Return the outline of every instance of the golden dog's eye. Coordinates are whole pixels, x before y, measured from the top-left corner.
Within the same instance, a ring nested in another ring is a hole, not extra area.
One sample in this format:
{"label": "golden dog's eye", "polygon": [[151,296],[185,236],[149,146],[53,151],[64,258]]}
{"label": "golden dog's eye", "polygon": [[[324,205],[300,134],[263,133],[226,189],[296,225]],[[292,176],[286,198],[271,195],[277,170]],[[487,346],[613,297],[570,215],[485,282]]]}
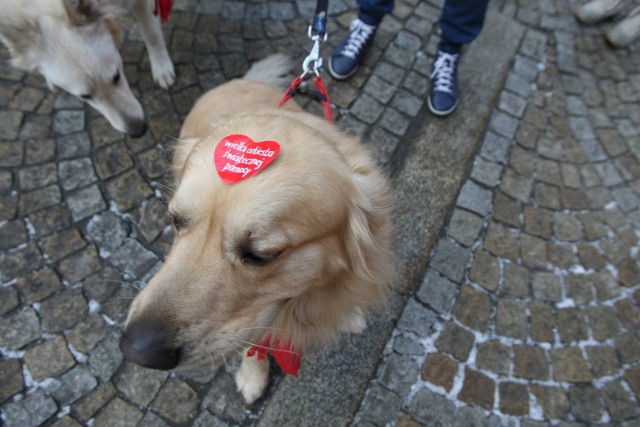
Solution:
{"label": "golden dog's eye", "polygon": [[189,222],[187,218],[181,215],[176,214],[170,212],[169,214],[171,217],[173,226],[176,231],[179,231],[187,227]]}
{"label": "golden dog's eye", "polygon": [[266,265],[270,263],[279,256],[280,256],[282,252],[263,254],[259,254],[255,252],[250,249],[245,249],[241,251],[240,258],[243,264],[255,266],[262,266]]}

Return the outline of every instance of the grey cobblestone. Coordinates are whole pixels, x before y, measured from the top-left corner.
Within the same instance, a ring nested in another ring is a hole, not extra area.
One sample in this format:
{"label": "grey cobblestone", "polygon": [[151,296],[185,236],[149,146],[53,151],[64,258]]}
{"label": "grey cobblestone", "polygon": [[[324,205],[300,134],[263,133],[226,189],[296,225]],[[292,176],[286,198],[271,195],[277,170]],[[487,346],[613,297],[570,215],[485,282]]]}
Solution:
{"label": "grey cobblestone", "polygon": [[[264,426],[276,407],[289,411],[291,425],[320,425],[314,411],[335,415],[336,424],[417,426],[422,425],[534,426],[637,425],[639,419],[640,305],[639,274],[640,179],[638,46],[613,51],[602,37],[615,21],[582,28],[572,15],[573,6],[559,0],[490,3],[489,22],[480,38],[464,50],[460,78],[462,97],[458,110],[446,120],[436,120],[425,112],[430,70],[440,34],[437,22],[442,2],[399,1],[383,22],[361,69],[347,82],[326,81],[339,127],[363,136],[398,185],[398,198],[412,199],[412,239],[423,239],[416,249],[405,238],[396,242],[403,288],[387,315],[397,320],[394,331],[353,337],[351,342],[390,341],[343,380],[353,382],[341,398],[347,412],[315,401],[313,390],[293,399],[285,393],[294,381],[317,386],[324,377],[313,370],[319,359],[306,359],[299,379],[274,376],[266,396],[250,407],[242,405],[230,372],[237,364],[196,377],[150,371],[124,362],[118,347],[118,331],[138,281],[159,268],[172,236],[164,198],[172,184],[169,168],[171,139],[177,136],[181,120],[201,92],[245,73],[250,63],[278,50],[300,61],[310,48],[305,32],[316,3],[309,0],[290,2],[176,0],[170,21],[162,26],[178,73],[175,86],[166,92],[152,82],[149,62],[138,30],[130,26],[122,47],[126,75],[149,117],[150,131],[135,141],[112,129],[103,117],[70,94],[49,92],[43,78],[8,67],[6,50],[0,50],[4,65],[0,65],[0,250],[0,423],[9,426],[149,425]],[[322,47],[325,57],[344,34],[356,11],[355,2],[331,1],[328,46]],[[419,175],[404,170],[416,166],[443,181],[413,182]],[[458,175],[448,162],[467,150]],[[497,59],[510,44],[514,48],[502,65]],[[415,194],[403,194],[406,185],[421,187]],[[353,362],[339,350],[340,366]],[[475,84],[495,76],[496,86]],[[315,103],[305,104],[309,112],[320,113]],[[456,142],[467,127],[464,143]]]}
{"label": "grey cobblestone", "polygon": [[419,374],[420,370],[420,366],[411,358],[406,356],[395,353],[391,353],[387,358],[379,374],[381,385],[395,393],[399,396],[407,395]]}
{"label": "grey cobblestone", "polygon": [[96,177],[90,159],[86,158],[79,159],[59,162],[58,171],[63,189],[69,191],[84,186],[88,185],[96,181]]}
{"label": "grey cobblestone", "polygon": [[43,320],[43,324],[46,329],[51,332],[60,332],[70,328],[87,315],[88,311],[88,306],[81,289],[66,289],[42,302],[40,312]]}
{"label": "grey cobblestone", "polygon": [[446,276],[450,279],[457,282],[461,281],[467,263],[470,255],[470,251],[449,240],[442,240],[435,249],[432,258],[432,267]]}
{"label": "grey cobblestone", "polygon": [[503,299],[497,304],[496,323],[496,333],[502,336],[509,337],[525,341],[528,334],[526,310],[526,303],[522,301],[516,301],[507,299]]}
{"label": "grey cobblestone", "polygon": [[46,395],[44,391],[38,390],[20,401],[9,403],[3,410],[3,417],[8,427],[35,427],[40,425],[50,417],[55,414],[57,410],[57,406],[54,400]]}
{"label": "grey cobblestone", "polygon": [[93,216],[87,224],[86,229],[87,239],[94,243],[99,247],[111,251],[117,248],[123,244],[125,239],[129,233],[130,227],[127,223],[112,212],[106,212],[102,214]]}
{"label": "grey cobblestone", "polygon": [[70,346],[76,351],[86,355],[90,354],[97,344],[104,338],[108,331],[108,325],[100,315],[94,314],[79,323],[72,329],[65,332],[65,336]]}
{"label": "grey cobblestone", "polygon": [[441,351],[449,354],[459,361],[463,362],[467,360],[474,342],[474,337],[471,332],[452,322],[447,322],[439,337],[435,343],[436,348]]}
{"label": "grey cobblestone", "polygon": [[57,337],[43,343],[30,348],[25,354],[25,362],[33,378],[37,381],[41,381],[47,378],[54,377],[67,371],[75,365],[75,361],[68,349],[64,338],[57,336]]}
{"label": "grey cobblestone", "polygon": [[113,254],[109,259],[112,264],[131,278],[140,278],[157,262],[157,257],[150,251],[146,249],[136,239],[125,239],[124,244],[118,248],[114,250]]}
{"label": "grey cobblestone", "polygon": [[47,164],[24,168],[19,171],[18,176],[18,181],[21,189],[27,191],[53,184],[57,181],[56,172],[56,166],[52,162]]}
{"label": "grey cobblestone", "polygon": [[398,322],[398,329],[412,332],[419,336],[424,337],[429,336],[436,321],[436,313],[424,307],[419,303],[412,299],[408,301],[408,302]]}
{"label": "grey cobblestone", "polygon": [[19,350],[27,344],[34,341],[40,336],[42,332],[36,312],[30,308],[24,308],[19,311],[11,314],[1,319],[0,347],[10,350]]}
{"label": "grey cobblestone", "polygon": [[110,427],[119,425],[120,423],[127,425],[135,425],[142,420],[144,414],[138,409],[116,396],[114,399],[110,401],[102,411],[98,415],[95,419],[96,424]]}
{"label": "grey cobblestone", "polygon": [[59,187],[55,185],[50,185],[50,186],[38,189],[25,194],[20,199],[18,209],[19,215],[27,215],[43,209],[48,208],[60,203],[62,196]]}
{"label": "grey cobblestone", "polygon": [[111,177],[123,172],[131,167],[133,163],[124,146],[119,143],[117,143],[112,146],[105,147],[99,150],[94,154],[93,158],[98,176],[103,179]]}
{"label": "grey cobblestone", "polygon": [[130,363],[125,363],[124,367],[115,377],[114,382],[118,390],[132,402],[142,407],[149,405],[156,396],[168,377],[168,373],[160,371],[152,371]]}
{"label": "grey cobblestone", "polygon": [[486,135],[480,153],[480,155],[489,160],[500,163],[505,164],[508,158],[508,153],[511,146],[511,142],[509,139],[490,131]]}
{"label": "grey cobblestone", "polygon": [[498,260],[487,252],[481,250],[477,250],[474,255],[474,259],[473,264],[469,272],[469,278],[482,286],[489,291],[496,291],[499,285],[500,271],[500,266]]}
{"label": "grey cobblestone", "polygon": [[478,346],[478,352],[476,358],[477,366],[481,369],[489,371],[498,374],[506,375],[510,372],[511,360],[511,350],[505,345],[493,342],[487,342]]}
{"label": "grey cobblestone", "polygon": [[85,115],[84,111],[78,110],[61,110],[56,112],[53,119],[52,128],[53,132],[58,135],[66,135],[84,130],[85,124]]}
{"label": "grey cobblestone", "polygon": [[483,217],[489,213],[491,205],[491,192],[477,185],[477,184],[470,180],[461,189],[457,202],[458,206],[472,211]]}
{"label": "grey cobblestone", "polygon": [[77,222],[87,218],[103,210],[107,207],[100,190],[96,184],[76,191],[68,195],[67,202],[73,220]]}
{"label": "grey cobblestone", "polygon": [[469,246],[477,240],[482,226],[483,225],[482,218],[470,212],[463,209],[456,208],[453,213],[449,225],[448,234],[460,243],[466,246]]}
{"label": "grey cobblestone", "polygon": [[60,405],[67,405],[74,402],[79,398],[94,389],[98,383],[96,379],[85,366],[79,365],[65,373],[58,379],[56,379],[47,385],[46,389]]}
{"label": "grey cobblestone", "polygon": [[0,243],[0,248],[5,250],[14,247],[16,247],[27,242],[28,241],[28,237],[26,228],[23,222],[15,220],[17,221],[6,222],[0,229],[0,236],[2,239],[2,243]]}
{"label": "grey cobblestone", "polygon": [[380,120],[380,125],[385,129],[397,136],[401,136],[405,134],[409,126],[410,122],[408,118],[401,114],[397,111],[393,109],[387,109],[383,114]]}
{"label": "grey cobblestone", "polygon": [[94,246],[88,246],[81,250],[71,255],[67,258],[61,261],[58,268],[63,279],[72,284],[84,279],[100,269],[100,262]]}
{"label": "grey cobblestone", "polygon": [[502,166],[493,162],[484,160],[482,157],[476,157],[473,168],[471,177],[476,181],[488,187],[494,187],[498,185],[501,173],[502,173]]}
{"label": "grey cobblestone", "polygon": [[382,386],[375,384],[370,390],[363,403],[363,408],[366,413],[366,420],[370,422],[374,425],[385,425],[390,422],[395,421],[402,405],[402,402],[398,395]]}
{"label": "grey cobblestone", "polygon": [[98,377],[104,382],[108,381],[122,363],[123,357],[119,351],[117,339],[113,334],[109,334],[94,350],[89,357],[87,362],[92,373]]}
{"label": "grey cobblestone", "polygon": [[451,309],[458,291],[456,284],[430,270],[427,273],[416,295],[422,302],[430,306],[438,313],[446,313]]}
{"label": "grey cobblestone", "polygon": [[44,263],[42,255],[35,244],[29,244],[25,247],[22,247],[12,252],[7,253],[0,261],[0,265],[2,268],[2,276],[4,280],[10,280],[27,274],[34,269],[40,268]]}
{"label": "grey cobblestone", "polygon": [[383,105],[382,105],[368,95],[364,94],[357,99],[351,109],[351,113],[355,115],[359,119],[368,124],[373,124],[381,115],[384,109]]}

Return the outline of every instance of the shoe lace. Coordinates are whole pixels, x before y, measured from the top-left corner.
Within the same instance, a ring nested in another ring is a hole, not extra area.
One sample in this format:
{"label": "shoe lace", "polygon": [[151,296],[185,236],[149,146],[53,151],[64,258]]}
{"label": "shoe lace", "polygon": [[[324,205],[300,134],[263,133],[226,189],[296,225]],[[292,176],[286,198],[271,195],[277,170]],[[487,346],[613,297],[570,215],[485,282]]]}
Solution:
{"label": "shoe lace", "polygon": [[351,58],[352,59],[356,59],[363,47],[375,31],[375,26],[368,25],[356,18],[350,25],[350,33],[347,41],[342,50],[342,54]]}
{"label": "shoe lace", "polygon": [[453,92],[453,77],[455,69],[455,65],[458,59],[459,54],[451,54],[439,51],[435,62],[433,71],[431,75],[431,79],[434,79],[434,85],[433,90],[449,93]]}

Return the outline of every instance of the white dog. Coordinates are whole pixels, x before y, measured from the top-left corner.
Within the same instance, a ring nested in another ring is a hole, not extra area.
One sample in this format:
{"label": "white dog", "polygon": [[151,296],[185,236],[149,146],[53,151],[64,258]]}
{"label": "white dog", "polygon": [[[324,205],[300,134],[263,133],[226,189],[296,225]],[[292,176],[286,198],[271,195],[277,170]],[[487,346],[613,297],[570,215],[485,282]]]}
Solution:
{"label": "white dog", "polygon": [[142,107],[131,91],[123,70],[122,60],[118,50],[122,34],[121,18],[127,11],[131,11],[140,25],[140,30],[148,51],[154,80],[165,89],[174,83],[174,69],[163,38],[159,18],[154,15],[155,0],[0,0],[0,38],[10,50],[12,66],[29,71],[37,71],[43,75],[50,88],[58,87],[84,100],[104,115],[114,128],[136,138],[146,133],[147,125]]}

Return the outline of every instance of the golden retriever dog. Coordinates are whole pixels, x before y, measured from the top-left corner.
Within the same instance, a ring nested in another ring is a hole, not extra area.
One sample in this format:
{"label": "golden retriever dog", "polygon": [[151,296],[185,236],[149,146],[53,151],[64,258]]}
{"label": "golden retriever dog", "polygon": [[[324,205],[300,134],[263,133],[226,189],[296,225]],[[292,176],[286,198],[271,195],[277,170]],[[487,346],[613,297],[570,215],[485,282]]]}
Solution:
{"label": "golden retriever dog", "polygon": [[174,83],[174,67],[164,41],[159,17],[153,15],[157,0],[0,0],[0,39],[9,48],[12,66],[28,71],[37,71],[43,76],[51,89],[57,87],[85,101],[103,115],[114,128],[133,137],[140,137],[147,131],[147,124],[142,107],[132,92],[125,76],[121,57],[118,51],[122,37],[122,18],[129,10],[133,13],[139,25],[149,56],[153,78],[162,87],[166,89]]}
{"label": "golden retriever dog", "polygon": [[[290,60],[278,54],[256,63],[243,79],[233,80],[206,93],[198,100],[183,124],[173,159],[176,187],[168,208],[175,228],[175,240],[162,268],[133,300],[119,345],[127,360],[150,368],[188,370],[211,367],[237,352],[244,357],[235,378],[239,390],[248,404],[260,397],[268,382],[269,358],[264,355],[269,352],[286,372],[295,375],[302,353],[335,342],[341,332],[358,333],[366,327],[365,314],[386,302],[393,282],[390,258],[390,190],[386,177],[357,138],[348,136],[323,119],[308,113],[291,101],[282,108],[277,107],[283,92],[268,84],[276,82]],[[280,149],[266,168],[249,158],[239,159],[237,169],[260,169],[249,177],[228,184],[222,179],[224,166],[216,167],[214,160],[220,147],[234,145],[248,155],[251,142],[259,143],[252,149],[267,156],[275,152],[273,141]]]}

